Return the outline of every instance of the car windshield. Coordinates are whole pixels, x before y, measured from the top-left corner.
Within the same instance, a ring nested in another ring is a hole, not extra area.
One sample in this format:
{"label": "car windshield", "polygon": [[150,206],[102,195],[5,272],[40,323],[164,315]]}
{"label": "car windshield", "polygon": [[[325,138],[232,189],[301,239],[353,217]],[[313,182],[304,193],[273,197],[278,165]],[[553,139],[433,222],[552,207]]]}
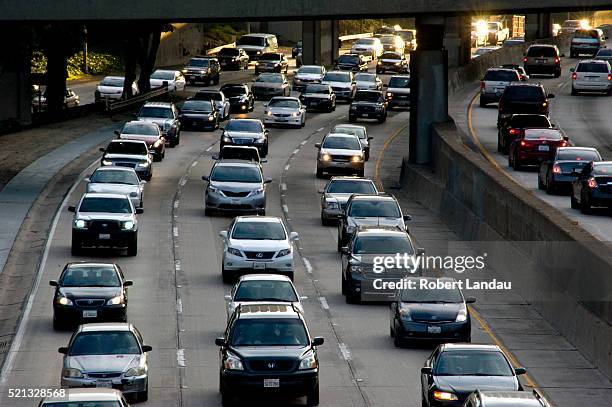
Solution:
{"label": "car windshield", "polygon": [[484,81],[498,81],[507,82],[518,81],[519,79],[518,73],[516,71],[496,70],[490,70],[485,73]]}
{"label": "car windshield", "polygon": [[[410,280],[415,281],[414,288],[401,290],[399,297],[400,301],[404,302],[423,303],[462,303],[463,299],[458,288],[450,289],[435,289],[421,288],[418,279],[412,279]],[[428,281],[434,281],[437,279],[428,279]]]}
{"label": "car windshield", "polygon": [[191,59],[188,63],[187,67],[208,67],[210,63],[208,62],[211,62],[207,59]]}
{"label": "car windshield", "polygon": [[263,128],[261,122],[252,120],[230,120],[226,127],[226,131],[246,132],[255,133],[259,133],[263,132]]}
{"label": "car windshield", "polygon": [[355,126],[356,127],[337,126],[333,129],[332,133],[350,134],[355,135],[359,138],[361,139],[365,139],[366,137],[366,132],[364,128]]}
{"label": "car windshield", "polygon": [[70,347],[69,356],[92,355],[110,355],[133,354],[140,354],[141,350],[137,340],[133,333],[128,331],[106,331],[102,332],[81,332],[75,337]]}
{"label": "car windshield", "polygon": [[309,342],[308,336],[303,323],[300,319],[288,319],[266,318],[264,319],[238,319],[234,325],[230,334],[231,338],[230,343],[234,346],[307,346]]}
{"label": "car windshield", "polygon": [[355,55],[343,55],[338,58],[338,63],[353,64],[358,64],[359,62],[359,56]]}
{"label": "car windshield", "polygon": [[377,217],[400,218],[400,211],[396,202],[385,200],[358,200],[351,203],[348,215],[352,217]]}
{"label": "car windshield", "polygon": [[435,375],[442,376],[514,376],[513,372],[509,364],[501,352],[493,351],[468,351],[456,350],[452,351],[442,352],[435,366]]}
{"label": "car windshield", "polygon": [[359,102],[359,101],[372,102],[382,102],[382,93],[376,92],[361,92],[361,91],[356,93],[354,97],[354,101]]}
{"label": "car windshield", "polygon": [[82,200],[79,208],[79,212],[92,213],[98,212],[101,213],[120,213],[127,214],[132,213],[132,210],[129,199],[125,198],[101,198],[87,197]]}
{"label": "car windshield", "polygon": [[551,126],[549,119],[545,116],[541,115],[516,115],[518,116],[513,116],[510,122],[511,127],[518,128],[541,127],[547,128]]}
{"label": "car windshield", "polygon": [[593,73],[605,73],[607,74],[609,70],[608,65],[604,62],[602,63],[579,63],[577,69],[576,67],[576,72]]}
{"label": "car windshield", "polygon": [[225,47],[227,48],[222,48],[218,53],[217,55],[222,56],[238,56],[240,53],[238,49],[237,48],[233,48]]}
{"label": "car windshield", "polygon": [[260,37],[247,36],[243,36],[238,40],[237,45],[260,46],[264,46],[265,42],[264,38]]}
{"label": "car windshield", "polygon": [[209,113],[213,111],[213,107],[211,101],[202,101],[191,100],[184,102],[180,111],[193,111],[204,112]]}
{"label": "car windshield", "polygon": [[304,66],[300,68],[299,68],[297,73],[300,74],[321,74],[322,72],[322,68],[317,66]]}
{"label": "car windshield", "polygon": [[211,181],[222,182],[258,183],[262,182],[261,173],[257,167],[253,166],[240,166],[218,165],[213,170],[211,177]]}
{"label": "car windshield", "polygon": [[334,82],[351,82],[351,77],[349,73],[343,73],[335,72],[333,73],[328,73],[324,76],[323,81]]}
{"label": "car windshield", "polygon": [[532,46],[528,49],[527,53],[527,57],[555,57],[557,56],[557,52],[555,48],[553,47]]}
{"label": "car windshield", "polygon": [[234,297],[234,301],[281,301],[294,302],[298,301],[296,294],[290,282],[286,281],[260,280],[248,280],[240,283]]}
{"label": "car windshield", "polygon": [[612,176],[612,164],[600,164],[598,165],[594,165],[593,172],[592,170],[592,175]]}
{"label": "car windshield", "polygon": [[226,86],[221,89],[221,90],[227,98],[228,97],[238,96],[247,94],[247,92],[244,86]]}
{"label": "car windshield", "polygon": [[363,38],[358,40],[354,43],[357,45],[372,45],[376,43],[375,39],[367,38]]}
{"label": "car windshield", "polygon": [[409,239],[405,236],[379,236],[360,236],[356,238],[353,248],[353,253],[362,255],[383,254],[394,254],[398,253],[403,254],[405,253],[409,255],[414,254],[414,251]]}
{"label": "car windshield", "polygon": [[526,129],[524,139],[529,140],[550,140],[554,141],[558,140],[562,140],[563,136],[560,132],[556,130],[540,129]]}
{"label": "car windshield", "polygon": [[365,194],[376,194],[377,191],[373,183],[369,181],[343,180],[332,180],[329,185],[326,192],[329,193],[336,193]]}
{"label": "car windshield", "polygon": [[221,92],[215,91],[200,91],[195,94],[194,99],[196,100],[217,101],[221,101],[223,98]]}
{"label": "car windshield", "polygon": [[412,41],[413,37],[413,33],[410,31],[400,31],[398,34],[406,41]]}
{"label": "car windshield", "polygon": [[597,53],[596,57],[607,56],[612,56],[612,49],[600,49]]}
{"label": "car windshield", "polygon": [[125,124],[121,131],[121,134],[125,134],[127,135],[131,134],[142,135],[155,136],[159,136],[159,129],[156,124],[141,122],[131,122]]}
{"label": "car windshield", "polygon": [[389,82],[388,87],[391,88],[409,88],[410,86],[410,78],[408,77],[404,78],[396,77],[392,77]]}
{"label": "car windshield", "polygon": [[256,78],[256,82],[263,83],[283,83],[283,77],[279,75],[275,75],[263,74]]}
{"label": "car windshield", "polygon": [[253,222],[243,221],[236,223],[232,231],[231,239],[246,240],[286,240],[286,235],[285,230],[280,222]]}
{"label": "car windshield", "polygon": [[124,78],[105,78],[101,81],[100,86],[117,87],[123,87],[124,82]]}
{"label": "car windshield", "polygon": [[335,137],[326,137],[322,144],[322,148],[331,149],[361,150],[361,145],[359,141],[356,137]]}
{"label": "car windshield", "polygon": [[98,266],[73,266],[68,268],[64,273],[60,282],[61,287],[118,287],[122,285],[114,267],[112,266],[100,265]]}
{"label": "car windshield", "polygon": [[172,109],[168,107],[148,106],[143,106],[140,111],[138,117],[149,117],[156,118],[173,119],[173,114]]}
{"label": "car windshield", "polygon": [[395,53],[384,53],[380,56],[380,59],[401,60],[401,56],[399,54]]}
{"label": "car windshield", "polygon": [[148,155],[148,150],[144,142],[128,142],[116,141],[109,144],[106,149],[106,152],[110,154],[116,154],[139,155]]}
{"label": "car windshield", "polygon": [[371,82],[375,83],[376,81],[376,76],[372,74],[363,73],[359,73],[355,75],[355,79],[356,81],[367,82]]}
{"label": "car windshield", "polygon": [[155,71],[150,77],[151,79],[170,80],[174,80],[175,78],[175,72],[171,71]]}
{"label": "car windshield", "polygon": [[272,99],[268,104],[269,107],[286,108],[297,109],[301,106],[298,100],[288,99]]}
{"label": "car windshield", "polygon": [[40,407],[122,407],[122,404],[118,401],[78,401],[73,402],[61,401],[56,402],[54,401],[45,401]]}
{"label": "car windshield", "polygon": [[595,30],[576,30],[574,34],[574,38],[589,39],[598,39],[599,37],[599,33]]}
{"label": "car windshield", "polygon": [[265,53],[261,55],[259,59],[261,61],[279,61],[282,59],[282,55],[281,54],[273,53]]}
{"label": "car windshield", "polygon": [[133,171],[105,169],[106,170],[98,170],[94,172],[90,179],[90,182],[95,183],[125,184],[126,185],[139,185],[139,179],[136,173]]}
{"label": "car windshield", "polygon": [[502,98],[507,99],[525,100],[534,101],[541,100],[545,98],[542,88],[535,86],[508,86],[505,88]]}
{"label": "car windshield", "polygon": [[601,158],[598,152],[593,150],[569,149],[558,149],[557,152],[556,160],[561,160],[584,161],[600,161]]}
{"label": "car windshield", "polygon": [[319,94],[329,94],[330,90],[329,86],[325,85],[307,85],[304,93]]}
{"label": "car windshield", "polygon": [[379,38],[381,42],[381,43],[386,44],[392,44],[395,42],[396,38],[393,36],[381,36]]}

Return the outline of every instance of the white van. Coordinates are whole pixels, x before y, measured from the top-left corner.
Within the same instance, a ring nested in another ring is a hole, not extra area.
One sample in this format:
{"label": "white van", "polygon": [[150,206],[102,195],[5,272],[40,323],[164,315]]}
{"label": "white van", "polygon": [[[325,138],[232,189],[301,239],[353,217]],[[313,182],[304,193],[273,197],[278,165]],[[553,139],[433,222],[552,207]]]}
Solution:
{"label": "white van", "polygon": [[242,49],[248,54],[251,61],[258,59],[260,55],[270,52],[277,52],[278,48],[278,42],[277,38],[274,34],[254,33],[250,33],[242,36],[237,42],[236,47]]}

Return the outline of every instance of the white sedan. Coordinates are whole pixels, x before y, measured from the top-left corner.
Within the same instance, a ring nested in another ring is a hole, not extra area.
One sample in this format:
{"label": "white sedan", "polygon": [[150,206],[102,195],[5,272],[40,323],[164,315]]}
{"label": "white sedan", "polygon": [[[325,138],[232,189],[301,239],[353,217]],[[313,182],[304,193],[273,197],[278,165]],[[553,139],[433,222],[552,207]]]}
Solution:
{"label": "white sedan", "polygon": [[180,71],[174,70],[165,70],[157,69],[150,77],[150,84],[151,88],[156,88],[162,86],[164,82],[167,82],[168,90],[172,92],[177,91],[183,91],[185,87],[186,83],[186,79]]}
{"label": "white sedan", "polygon": [[265,106],[263,122],[267,125],[285,125],[299,127],[304,127],[306,119],[306,108],[297,97],[273,97]]}

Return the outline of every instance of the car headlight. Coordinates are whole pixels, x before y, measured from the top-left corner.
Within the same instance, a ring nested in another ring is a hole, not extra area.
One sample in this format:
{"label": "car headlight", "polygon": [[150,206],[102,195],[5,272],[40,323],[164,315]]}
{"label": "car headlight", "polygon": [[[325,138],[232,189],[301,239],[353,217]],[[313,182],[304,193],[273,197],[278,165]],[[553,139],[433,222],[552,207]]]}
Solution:
{"label": "car headlight", "polygon": [[468,313],[467,307],[464,305],[459,311],[457,315],[455,323],[456,322],[463,322],[467,321]]}
{"label": "car headlight", "polygon": [[231,254],[238,257],[243,257],[241,251],[235,248],[229,247],[228,246],[227,252]]}
{"label": "car headlight", "polygon": [[75,222],[75,227],[80,229],[84,229],[87,228],[87,221],[81,219],[77,219]]}
{"label": "car headlight", "polygon": [[256,144],[263,144],[265,142],[265,138],[262,137],[262,138],[255,139],[254,142]]}
{"label": "car headlight", "polygon": [[123,304],[124,302],[124,296],[122,295],[118,295],[120,296],[116,296],[110,299],[106,302],[106,305],[116,305]]}
{"label": "car headlight", "polygon": [[400,65],[400,62],[397,62],[393,65],[398,66]]}
{"label": "car headlight", "polygon": [[264,188],[260,188],[255,190],[254,190],[249,193],[249,196],[254,196],[262,194],[266,191],[265,190]]}
{"label": "car headlight", "polygon": [[287,256],[292,253],[292,249],[290,248],[286,249],[284,249],[279,251],[276,257],[282,257]]}
{"label": "car headlight", "polygon": [[412,321],[412,320],[409,307],[406,305],[402,303],[401,303],[398,311],[402,319],[406,321]]}
{"label": "car headlight", "polygon": [[376,64],[378,65],[382,65],[382,62],[380,61]]}
{"label": "car headlight", "polygon": [[125,230],[130,230],[134,228],[135,226],[135,222],[131,221],[126,221],[122,223],[122,228]]}
{"label": "car headlight", "polygon": [[442,391],[434,391],[433,394],[434,399],[444,401],[453,401],[458,400],[457,396],[454,393]]}
{"label": "car headlight", "polygon": [[261,53],[261,51],[257,51],[256,54],[256,55],[260,55]]}
{"label": "car headlight", "polygon": [[315,353],[311,350],[304,355],[300,361],[300,363],[299,370],[316,369],[318,366],[317,360],[315,356]]}
{"label": "car headlight", "polygon": [[208,188],[208,192],[211,193],[222,194],[220,189],[217,188],[213,186],[209,185]]}
{"label": "car headlight", "polygon": [[214,120],[214,116],[213,115],[209,115],[208,120],[209,121],[213,121]]}
{"label": "car headlight", "polygon": [[298,112],[293,112],[292,115],[292,117],[296,117],[300,116],[300,113]]}
{"label": "car headlight", "polygon": [[326,201],[326,205],[327,209],[339,209],[339,206],[338,202],[332,201]]}
{"label": "car headlight", "polygon": [[181,71],[182,73],[186,73],[189,71],[186,69],[182,69]]}
{"label": "car headlight", "polygon": [[322,154],[321,156],[321,160],[324,161],[331,161],[331,156],[328,154]]}
{"label": "car headlight", "polygon": [[362,157],[358,155],[356,155],[351,158],[351,162],[356,163],[360,162],[362,161]]}
{"label": "car headlight", "polygon": [[71,300],[68,298],[61,295],[58,295],[56,298],[56,303],[57,303],[64,306],[72,306],[73,304],[72,300]]}
{"label": "car headlight", "polygon": [[239,357],[233,354],[228,352],[227,357],[224,361],[223,364],[225,369],[230,370],[244,370],[244,368],[242,362]]}
{"label": "car headlight", "polygon": [[270,111],[265,111],[265,113],[267,116],[271,116],[274,114]]}
{"label": "car headlight", "polygon": [[225,142],[230,142],[232,141],[230,137],[224,136],[223,135],[222,141]]}
{"label": "car headlight", "polygon": [[158,139],[153,145],[154,147],[158,147],[160,146],[162,142],[161,143],[161,139]]}
{"label": "car headlight", "polygon": [[84,376],[82,372],[78,369],[72,368],[64,368],[62,372],[62,376],[68,378],[83,378]]}
{"label": "car headlight", "polygon": [[124,375],[126,377],[128,377],[141,376],[146,374],[146,369],[143,365],[142,367],[137,367],[128,369]]}
{"label": "car headlight", "polygon": [[357,110],[357,106],[356,105],[352,105],[351,107],[350,105],[350,110]]}
{"label": "car headlight", "polygon": [[386,96],[389,98],[393,97],[393,93],[389,92],[388,93],[387,91]]}
{"label": "car headlight", "polygon": [[148,167],[149,166],[149,162],[147,161],[143,161],[139,163],[138,162],[137,167],[144,168]]}
{"label": "car headlight", "polygon": [[351,234],[355,231],[356,227],[354,226],[347,226],[346,231],[347,234]]}
{"label": "car headlight", "polygon": [[102,160],[102,165],[105,166],[109,166],[113,164],[113,162],[109,160]]}

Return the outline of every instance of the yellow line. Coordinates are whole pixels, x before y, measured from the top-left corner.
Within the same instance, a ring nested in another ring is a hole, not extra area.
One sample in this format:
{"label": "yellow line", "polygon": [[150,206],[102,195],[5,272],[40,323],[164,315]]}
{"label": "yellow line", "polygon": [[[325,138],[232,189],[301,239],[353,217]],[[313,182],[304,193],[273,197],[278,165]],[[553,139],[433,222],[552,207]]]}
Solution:
{"label": "yellow line", "polygon": [[391,143],[399,134],[402,131],[410,124],[406,124],[394,132],[385,142],[377,158],[375,168],[374,178],[378,189],[382,192],[383,188],[382,181],[380,175],[380,170],[385,153],[387,149]]}

